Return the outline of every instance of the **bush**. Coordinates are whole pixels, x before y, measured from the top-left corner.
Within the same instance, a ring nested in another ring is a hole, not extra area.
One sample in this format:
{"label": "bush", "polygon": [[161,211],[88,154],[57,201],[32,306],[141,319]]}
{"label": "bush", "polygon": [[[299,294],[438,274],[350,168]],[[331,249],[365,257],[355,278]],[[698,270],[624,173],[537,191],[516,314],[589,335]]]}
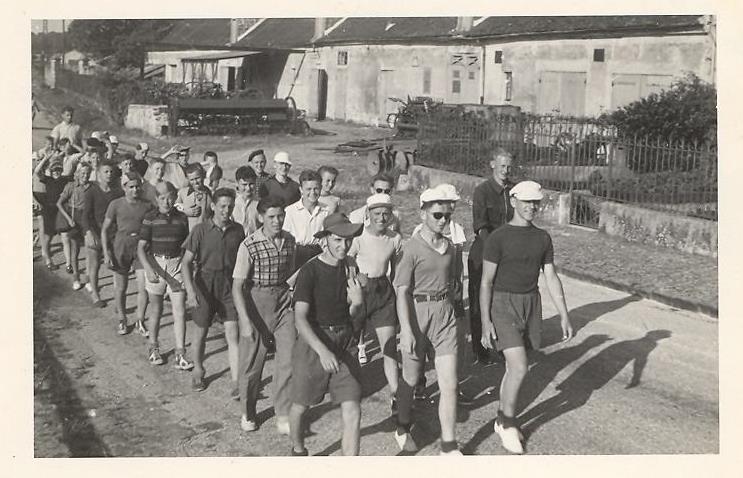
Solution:
{"label": "bush", "polygon": [[690,143],[716,143],[717,113],[717,99],[715,86],[703,81],[692,73],[674,82],[670,89],[655,93],[632,103],[608,115],[608,121],[616,126],[622,135],[627,136],[647,137],[653,140],[659,139],[669,143],[674,143],[684,141]]}

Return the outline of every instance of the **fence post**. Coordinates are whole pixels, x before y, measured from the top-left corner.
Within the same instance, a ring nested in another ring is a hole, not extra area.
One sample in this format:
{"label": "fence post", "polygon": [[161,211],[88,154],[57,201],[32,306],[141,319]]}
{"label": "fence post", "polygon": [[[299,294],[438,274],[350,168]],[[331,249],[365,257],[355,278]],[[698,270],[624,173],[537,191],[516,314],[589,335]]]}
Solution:
{"label": "fence post", "polygon": [[574,188],[576,164],[575,166],[575,149],[576,141],[572,141],[572,143],[569,148],[568,152],[570,160],[571,168],[570,175],[569,192],[572,194]]}

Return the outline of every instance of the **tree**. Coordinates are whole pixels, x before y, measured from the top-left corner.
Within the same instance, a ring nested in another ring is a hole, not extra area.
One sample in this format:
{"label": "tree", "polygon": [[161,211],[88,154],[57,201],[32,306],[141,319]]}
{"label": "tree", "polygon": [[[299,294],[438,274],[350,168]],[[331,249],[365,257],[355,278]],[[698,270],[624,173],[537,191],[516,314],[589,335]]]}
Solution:
{"label": "tree", "polygon": [[666,142],[684,141],[693,143],[716,142],[717,112],[717,100],[715,86],[705,82],[695,75],[691,73],[675,82],[670,89],[658,93],[654,93],[617,110],[609,115],[610,122],[616,125],[623,135],[645,137]]}
{"label": "tree", "polygon": [[138,67],[143,74],[146,48],[148,44],[156,42],[168,33],[173,24],[171,20],[149,19],[135,19],[115,20],[106,19],[102,20],[73,20],[68,30],[69,42],[73,47],[90,54],[98,59],[107,59],[112,66],[120,68],[131,67]]}

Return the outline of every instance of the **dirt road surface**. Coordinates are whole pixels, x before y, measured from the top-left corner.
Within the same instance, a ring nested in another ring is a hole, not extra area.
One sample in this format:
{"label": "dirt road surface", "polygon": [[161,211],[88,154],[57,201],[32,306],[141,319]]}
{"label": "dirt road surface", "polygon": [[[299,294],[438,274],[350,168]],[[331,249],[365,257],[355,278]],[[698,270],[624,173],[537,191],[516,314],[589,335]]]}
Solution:
{"label": "dirt road surface", "polygon": [[[524,430],[529,454],[628,454],[715,453],[719,451],[717,321],[577,280],[564,279],[569,308],[578,335],[568,343],[560,343],[559,322],[549,298],[544,298],[544,349],[533,357],[522,396]],[[276,433],[270,397],[259,401],[260,430],[249,434],[240,431],[238,405],[229,398],[230,384],[223,330],[218,324],[211,330],[207,345],[207,389],[199,394],[190,391],[190,374],[173,370],[171,362],[155,368],[146,361],[146,339],[134,334],[120,338],[115,332],[111,274],[103,267],[102,296],[109,306],[94,310],[84,289],[73,293],[69,276],[62,269],[51,274],[38,261],[34,263],[34,368],[35,456],[259,456],[288,454],[289,439]],[[458,438],[467,454],[505,454],[492,428],[498,397],[497,385],[504,371],[502,365],[470,365],[466,367],[471,374],[461,387],[476,399],[472,405],[459,408]],[[364,366],[361,454],[369,455],[395,455],[400,453],[392,436],[394,428],[378,348],[372,348],[371,362]],[[326,402],[310,411],[312,434],[306,442],[311,454],[339,455],[340,417],[338,408]],[[437,390],[434,371],[427,372],[431,400],[417,404],[414,435],[421,448],[420,455],[438,454]],[[172,320],[167,303],[161,333],[161,349],[172,362]],[[272,359],[264,375],[264,396],[271,397]],[[45,129],[33,129],[34,143],[42,140]],[[127,304],[133,312],[135,296],[131,286]],[[55,263],[62,262],[59,246],[55,245]]]}

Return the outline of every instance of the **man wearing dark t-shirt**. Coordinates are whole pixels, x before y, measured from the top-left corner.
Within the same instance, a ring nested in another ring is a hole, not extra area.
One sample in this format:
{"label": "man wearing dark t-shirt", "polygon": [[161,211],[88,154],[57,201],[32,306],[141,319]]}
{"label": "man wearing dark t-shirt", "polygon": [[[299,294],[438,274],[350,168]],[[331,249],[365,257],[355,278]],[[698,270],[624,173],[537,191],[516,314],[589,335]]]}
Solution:
{"label": "man wearing dark t-shirt", "polygon": [[540,269],[544,270],[547,287],[558,309],[564,340],[571,339],[573,332],[565,302],[562,284],[554,268],[552,240],[547,232],[534,226],[532,222],[543,196],[540,185],[532,181],[523,181],[510,189],[510,202],[514,209],[513,219],[490,235],[485,244],[483,258],[483,273],[480,291],[480,302],[482,329],[482,345],[488,349],[496,348],[504,354],[506,361],[506,371],[502,379],[499,406],[494,428],[501,438],[503,446],[511,453],[523,454],[522,435],[515,420],[519,390],[528,368],[526,348],[539,349],[541,339],[541,301],[538,285]]}
{"label": "man wearing dark t-shirt", "polygon": [[115,199],[122,197],[124,193],[119,186],[119,182],[114,180],[115,165],[111,161],[105,160],[99,164],[96,176],[97,180],[87,191],[84,200],[82,226],[87,254],[88,288],[95,307],[104,307],[105,303],[100,299],[98,284],[100,261],[102,257],[101,230],[105,218],[105,214],[109,204]]}
{"label": "man wearing dark t-shirt", "polygon": [[468,287],[470,330],[473,350],[476,360],[483,364],[493,363],[496,359],[491,356],[481,344],[481,323],[478,297],[482,273],[482,258],[484,243],[490,233],[507,222],[512,217],[513,213],[509,200],[510,177],[513,159],[511,154],[503,148],[497,148],[493,153],[489,164],[492,171],[492,177],[478,185],[473,192],[473,204],[472,209],[475,238],[468,256]]}
{"label": "man wearing dark t-shirt", "polygon": [[292,368],[290,427],[293,446],[292,455],[305,455],[303,418],[308,408],[321,402],[328,391],[335,403],[340,403],[343,424],[342,451],[346,456],[359,454],[361,385],[360,380],[360,365],[357,357],[356,334],[353,322],[361,312],[363,301],[361,287],[355,275],[355,266],[346,258],[352,239],[361,233],[363,225],[351,223],[342,213],[335,213],[324,219],[323,230],[315,234],[322,242],[323,252],[306,263],[299,271],[294,292],[295,310],[295,323],[299,336],[293,351]]}
{"label": "man wearing dark t-shirt", "polygon": [[281,151],[274,156],[275,171],[275,175],[264,182],[259,188],[259,197],[264,197],[273,196],[281,198],[285,206],[288,206],[295,203],[301,199],[301,194],[299,184],[288,176],[290,170],[292,165],[288,153]]}
{"label": "man wearing dark t-shirt", "polygon": [[[148,297],[145,287],[145,277],[144,270],[137,257],[137,247],[141,225],[144,217],[153,207],[151,203],[140,198],[142,179],[137,173],[132,171],[122,177],[122,188],[124,192],[124,196],[114,200],[109,204],[101,230],[101,244],[106,264],[112,270],[114,278],[114,296],[119,319],[117,330],[119,335],[126,335],[129,331],[126,313],[126,293],[128,285],[130,270],[134,267],[137,285],[137,304],[135,329],[146,338],[149,334],[144,324],[146,310],[148,302]],[[115,235],[111,241],[112,226],[114,225]]]}

